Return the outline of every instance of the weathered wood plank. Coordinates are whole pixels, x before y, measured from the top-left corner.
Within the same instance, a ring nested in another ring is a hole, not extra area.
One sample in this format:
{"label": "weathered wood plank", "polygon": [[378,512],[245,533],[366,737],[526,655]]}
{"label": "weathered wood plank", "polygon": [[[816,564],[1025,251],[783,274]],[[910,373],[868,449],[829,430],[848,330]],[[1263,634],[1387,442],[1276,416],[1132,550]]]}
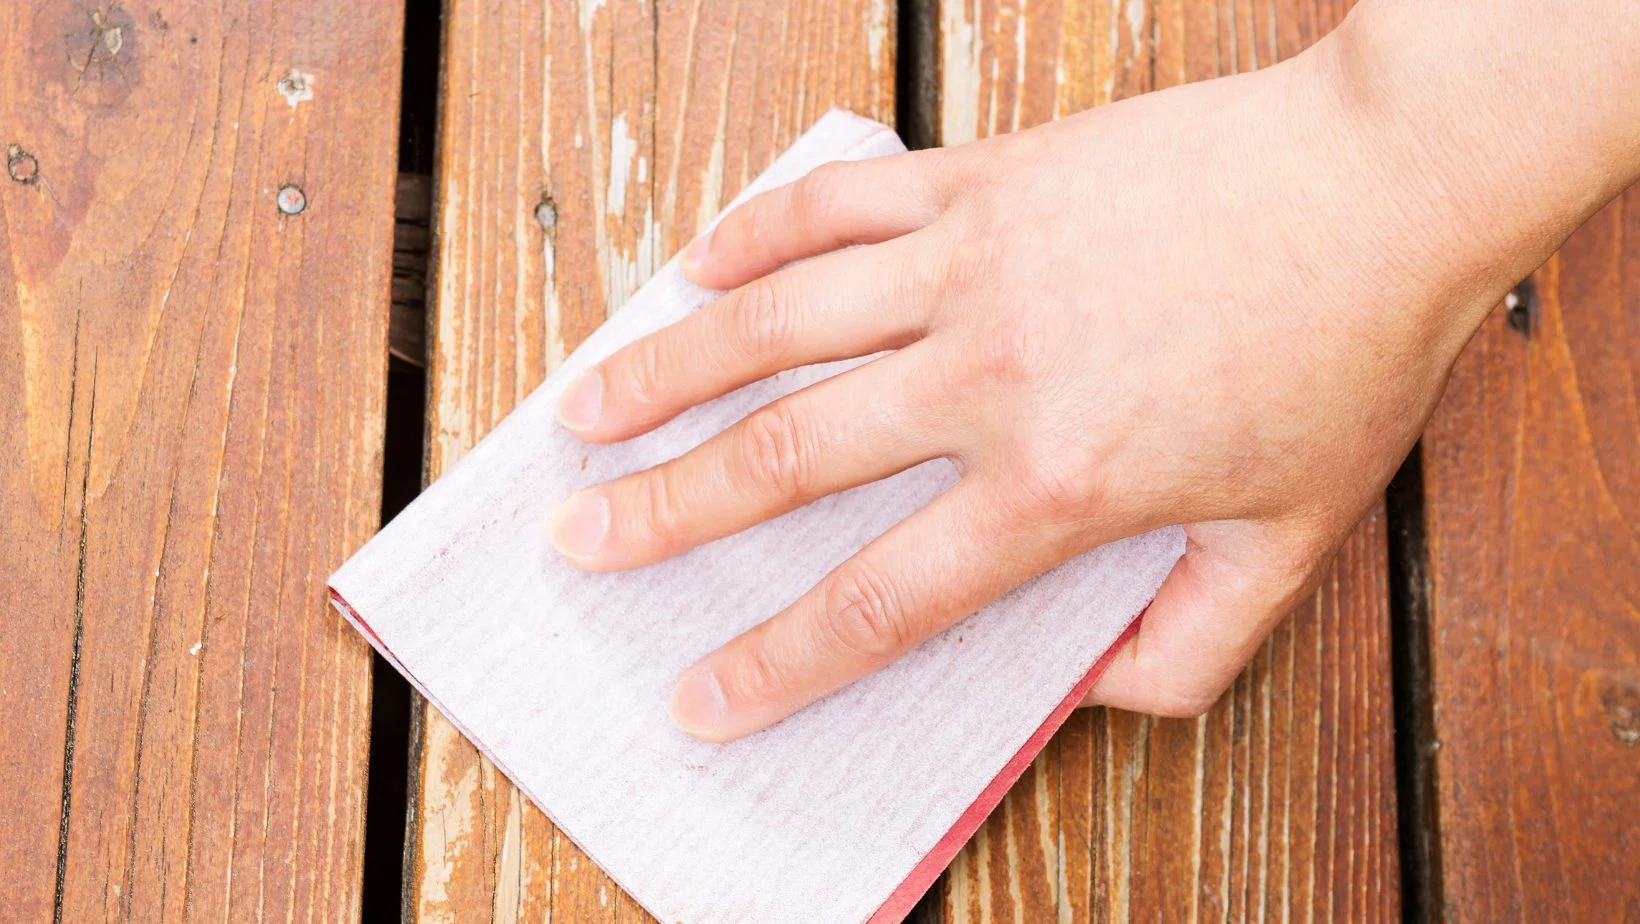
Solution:
{"label": "weathered wood plank", "polygon": [[[610,0],[606,3],[534,0],[508,6],[453,0],[446,7],[443,92],[434,224],[433,341],[430,345],[430,477],[435,478],[498,422],[553,366],[817,117],[835,105],[886,121],[893,115],[893,6],[880,0],[806,0],[783,5],[731,0]],[[424,714],[407,886],[412,914],[417,920],[635,920],[645,915],[531,806],[438,714]]]}
{"label": "weathered wood plank", "polygon": [[0,906],[9,920],[357,920],[371,663],[367,647],[325,604],[325,576],[378,526],[401,11],[391,4],[148,2],[61,1],[0,7],[0,144],[9,152],[0,185],[0,607],[0,722],[7,749],[0,767]]}
{"label": "weathered wood plank", "polygon": [[1424,442],[1426,515],[1432,589],[1430,623],[1440,866],[1435,912],[1449,921],[1629,920],[1640,913],[1640,596],[1640,192],[1633,191],[1592,218],[1483,328],[1458,365]]}
{"label": "weathered wood plank", "polygon": [[[1315,599],[1279,628],[1221,702],[1199,721],[1160,720],[1101,709],[1076,714],[956,860],[934,896],[933,911],[947,922],[1224,919],[1389,920],[1399,916],[1385,537],[1381,509],[1361,525]],[[1262,66],[1297,53],[1342,18],[1343,5],[1169,0],[1124,3],[944,0],[941,15],[941,140],[947,145],[1021,128],[1138,93]]]}

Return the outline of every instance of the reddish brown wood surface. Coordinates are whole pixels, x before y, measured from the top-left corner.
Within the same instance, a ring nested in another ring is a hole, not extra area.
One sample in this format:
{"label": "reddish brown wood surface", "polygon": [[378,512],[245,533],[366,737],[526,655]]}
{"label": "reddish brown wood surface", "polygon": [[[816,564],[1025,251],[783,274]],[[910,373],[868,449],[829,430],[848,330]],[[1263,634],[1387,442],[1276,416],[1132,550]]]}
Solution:
{"label": "reddish brown wood surface", "polygon": [[[111,4],[65,0],[0,7],[0,318],[0,723],[7,749],[0,766],[0,917],[14,921],[357,920],[369,691],[368,648],[324,605],[325,576],[377,526],[401,13],[391,4],[144,2]],[[283,215],[275,200],[283,186],[300,187],[305,209]]]}
{"label": "reddish brown wood surface", "polygon": [[[1363,522],[1315,599],[1280,627],[1225,698],[1199,721],[1170,721],[1098,709],[1075,715],[954,863],[936,892],[935,916],[950,922],[1277,920],[1392,920],[1399,916],[1385,537],[1381,510]],[[1137,93],[1263,66],[1295,54],[1337,22],[1345,8],[1329,4],[1172,2],[1111,4],[1065,0],[1049,3],[945,1],[941,9],[939,131],[945,145],[1021,128]]]}
{"label": "reddish brown wood surface", "polygon": [[[431,477],[435,478],[506,414],[551,368],[819,115],[837,105],[883,120],[892,116],[893,5],[882,0],[806,0],[781,4],[736,0],[682,2],[534,0],[507,5],[455,0],[447,5],[436,205],[430,400]],[[407,885],[410,913],[418,921],[606,921],[642,919],[643,912],[532,807],[438,714],[428,711],[419,736]]]}
{"label": "reddish brown wood surface", "polygon": [[1588,222],[1532,280],[1532,292],[1511,311],[1499,308],[1464,355],[1424,440],[1426,510],[1432,589],[1431,630],[1440,859],[1437,910],[1453,921],[1611,921],[1640,919],[1640,587],[1640,192],[1631,192]]}
{"label": "reddish brown wood surface", "polygon": [[1164,720],[1104,709],[1077,712],[952,865],[937,896],[940,919],[950,922],[1269,920],[1373,921],[1398,919],[1394,786],[1388,691],[1388,625],[1382,516],[1374,513],[1346,545],[1328,583],[1274,635],[1220,703],[1199,721]]}

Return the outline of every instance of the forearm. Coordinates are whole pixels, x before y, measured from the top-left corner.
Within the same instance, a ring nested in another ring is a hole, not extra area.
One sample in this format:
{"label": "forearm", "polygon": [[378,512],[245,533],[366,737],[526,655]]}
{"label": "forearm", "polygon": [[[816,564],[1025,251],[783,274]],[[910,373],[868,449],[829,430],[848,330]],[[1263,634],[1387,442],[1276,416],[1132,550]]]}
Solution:
{"label": "forearm", "polygon": [[1303,65],[1343,123],[1338,129],[1343,148],[1353,151],[1357,184],[1372,184],[1379,194],[1362,217],[1392,239],[1399,265],[1433,285],[1435,309],[1462,314],[1465,340],[1500,292],[1546,259],[1572,231],[1601,206],[1640,179],[1640,21],[1631,3],[1609,0],[1562,4],[1515,0],[1478,3],[1429,3],[1412,0],[1365,0]]}

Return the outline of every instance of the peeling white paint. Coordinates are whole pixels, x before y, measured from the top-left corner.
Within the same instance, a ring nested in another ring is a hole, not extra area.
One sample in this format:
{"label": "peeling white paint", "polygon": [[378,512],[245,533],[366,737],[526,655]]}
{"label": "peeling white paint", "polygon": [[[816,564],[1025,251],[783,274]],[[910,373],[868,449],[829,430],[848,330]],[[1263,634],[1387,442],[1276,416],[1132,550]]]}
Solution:
{"label": "peeling white paint", "polygon": [[580,28],[583,34],[590,32],[595,13],[605,5],[606,0],[580,0],[579,11]]}
{"label": "peeling white paint", "polygon": [[609,314],[613,315],[654,273],[662,263],[659,253],[660,229],[654,218],[654,207],[652,202],[646,205],[641,233],[630,251],[612,248],[605,261],[605,296]]}
{"label": "peeling white paint", "polygon": [[1019,5],[1014,25],[1016,60],[1015,58],[1014,92],[1015,104],[1011,113],[1009,131],[1018,131],[1021,127],[1020,119],[1024,107],[1020,103],[1026,84],[1027,40],[1027,27],[1030,20],[1026,7],[1028,0],[1018,0]]}
{"label": "peeling white paint", "polygon": [[[562,362],[567,353],[562,334],[562,313],[556,285],[556,234],[541,234],[543,270],[541,285],[541,325],[544,333],[542,351],[546,370],[550,372]],[[542,117],[539,152],[542,164],[554,163],[553,149],[552,119]],[[552,80],[543,78],[540,82],[542,114],[553,112]],[[544,34],[551,34],[551,20],[553,4],[542,4],[543,15],[547,20]],[[552,74],[552,55],[549,46],[544,74]],[[579,149],[582,139],[578,127],[574,136],[575,147]],[[523,386],[522,377],[518,386]]]}
{"label": "peeling white paint", "polygon": [[618,217],[624,215],[629,182],[629,174],[638,146],[629,129],[626,116],[622,113],[612,120],[610,130],[610,147],[609,180],[606,195],[606,210],[610,215]]}
{"label": "peeling white paint", "polygon": [[723,132],[719,131],[715,137],[707,167],[702,176],[702,190],[697,215],[696,227],[703,229],[715,218],[719,210],[722,199],[723,178],[725,162],[725,142]]}
{"label": "peeling white paint", "polygon": [[1148,0],[1127,0],[1125,7],[1125,18],[1129,28],[1133,48],[1135,55],[1142,55],[1146,42],[1145,26]]}
{"label": "peeling white paint", "polygon": [[889,27],[887,13],[887,5],[885,0],[872,0],[869,11],[869,20],[867,26],[867,36],[869,55],[873,63],[877,62],[887,38]]}
{"label": "peeling white paint", "polygon": [[519,924],[519,913],[523,897],[524,864],[523,860],[524,850],[522,826],[523,807],[521,794],[516,787],[510,787],[506,815],[503,827],[500,853],[496,861],[496,874],[490,919],[495,924]]}
{"label": "peeling white paint", "polygon": [[422,870],[419,910],[422,921],[454,919],[449,888],[455,868],[461,863],[463,851],[473,849],[467,838],[475,829],[474,807],[478,802],[481,762],[470,760],[457,779],[450,781],[450,758],[461,753],[463,740],[452,724],[441,715],[429,710],[426,729],[427,747],[424,760],[422,812],[418,815],[421,826],[419,842],[422,846]]}
{"label": "peeling white paint", "polygon": [[943,91],[941,95],[941,139],[948,146],[976,140],[979,130],[980,46],[975,25],[970,17],[973,11],[965,3],[950,2],[943,4],[942,41],[942,63]]}
{"label": "peeling white paint", "polygon": [[294,68],[290,72],[280,79],[277,84],[277,90],[294,111],[303,102],[314,99],[313,87],[315,79],[313,75]]}

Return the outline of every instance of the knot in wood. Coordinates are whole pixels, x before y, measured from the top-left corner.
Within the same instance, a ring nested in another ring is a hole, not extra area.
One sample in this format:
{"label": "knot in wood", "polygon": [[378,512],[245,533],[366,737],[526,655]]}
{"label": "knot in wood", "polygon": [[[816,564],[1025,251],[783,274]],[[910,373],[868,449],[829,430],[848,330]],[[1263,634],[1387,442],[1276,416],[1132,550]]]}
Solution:
{"label": "knot in wood", "polygon": [[6,165],[9,178],[15,182],[27,185],[35,184],[39,177],[39,165],[37,159],[33,155],[16,144],[10,144],[6,152]]}

